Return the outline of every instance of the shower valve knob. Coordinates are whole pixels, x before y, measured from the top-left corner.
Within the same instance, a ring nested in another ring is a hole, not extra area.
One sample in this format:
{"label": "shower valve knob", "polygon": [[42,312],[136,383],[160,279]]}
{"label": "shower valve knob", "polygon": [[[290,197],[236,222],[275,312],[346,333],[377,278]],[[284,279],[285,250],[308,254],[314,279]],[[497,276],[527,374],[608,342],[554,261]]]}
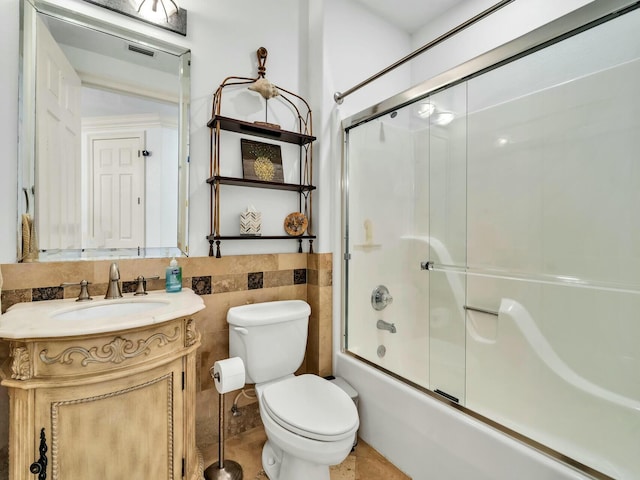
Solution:
{"label": "shower valve knob", "polygon": [[393,302],[393,297],[389,294],[389,290],[384,285],[380,285],[372,292],[371,299],[371,303],[373,308],[378,311],[383,309],[389,304]]}

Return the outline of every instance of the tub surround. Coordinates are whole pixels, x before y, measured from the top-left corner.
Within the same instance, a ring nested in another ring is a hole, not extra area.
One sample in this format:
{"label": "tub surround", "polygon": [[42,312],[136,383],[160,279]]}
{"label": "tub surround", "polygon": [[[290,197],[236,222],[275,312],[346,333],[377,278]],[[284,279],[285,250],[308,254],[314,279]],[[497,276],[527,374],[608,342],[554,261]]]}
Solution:
{"label": "tub surround", "polygon": [[[192,315],[202,339],[197,353],[196,394],[196,443],[205,446],[217,440],[218,396],[208,370],[215,361],[228,357],[228,326],[226,322],[226,311],[233,306],[266,301],[298,299],[307,301],[312,307],[306,356],[298,373],[312,373],[324,376],[332,374],[332,254],[271,254],[228,256],[218,259],[211,257],[194,257],[177,259],[183,270],[183,287],[191,289],[202,298],[206,308]],[[110,260],[15,264],[0,265],[4,278],[2,297],[3,312],[13,304],[55,298],[77,298],[80,287],[58,287],[61,283],[88,280],[90,295],[98,300],[106,293]],[[141,275],[148,277],[159,275],[160,279],[147,279],[147,290],[152,294],[154,290],[164,290],[164,270],[170,259],[125,259],[118,261],[124,292],[135,292],[135,278]],[[239,399],[240,416],[226,415],[227,434],[236,434],[260,424],[256,401],[243,395]],[[226,393],[226,404],[231,406],[238,392]],[[0,411],[0,415],[7,416],[7,411]],[[5,359],[8,352],[0,352]]]}
{"label": "tub surround", "polygon": [[[359,409],[361,421],[360,437],[414,479],[425,479],[425,475],[454,480],[510,480],[514,478],[521,480],[589,480],[594,478],[582,473],[542,452],[514,439],[466,414],[462,414],[458,409],[433,398],[369,366],[347,354],[339,353],[336,359],[336,373],[347,380],[367,402]],[[393,409],[393,415],[389,415],[389,405],[403,407]],[[420,454],[416,455],[416,445],[420,446]]]}

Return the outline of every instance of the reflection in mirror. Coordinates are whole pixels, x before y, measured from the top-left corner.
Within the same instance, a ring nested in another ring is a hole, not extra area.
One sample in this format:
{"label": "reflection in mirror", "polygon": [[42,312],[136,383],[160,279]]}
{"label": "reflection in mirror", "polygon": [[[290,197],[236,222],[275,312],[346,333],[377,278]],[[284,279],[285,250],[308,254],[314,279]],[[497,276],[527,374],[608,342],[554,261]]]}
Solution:
{"label": "reflection in mirror", "polygon": [[188,136],[189,52],[179,48],[168,48],[131,32],[104,30],[85,16],[81,20],[73,12],[35,9],[25,0],[23,10],[21,146],[19,234],[22,261],[141,256],[171,256],[187,252]]}

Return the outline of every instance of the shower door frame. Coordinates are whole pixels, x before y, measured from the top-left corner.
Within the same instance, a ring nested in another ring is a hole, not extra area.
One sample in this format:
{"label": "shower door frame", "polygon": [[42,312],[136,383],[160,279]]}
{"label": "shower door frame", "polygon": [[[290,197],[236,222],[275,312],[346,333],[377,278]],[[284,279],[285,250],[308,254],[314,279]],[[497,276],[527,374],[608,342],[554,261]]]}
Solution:
{"label": "shower door frame", "polygon": [[349,239],[349,174],[348,134],[349,130],[439,92],[457,85],[607,22],[627,13],[640,8],[640,0],[594,0],[593,2],[507,43],[489,51],[462,64],[357,113],[342,121],[341,135],[342,151],[341,179],[342,201],[342,267],[341,312],[341,352],[355,358],[365,364],[388,375],[529,446],[596,479],[605,480],[614,480],[613,478],[472,410],[409,380],[402,376],[348,350],[348,287],[350,251],[348,243]]}
{"label": "shower door frame", "polygon": [[[342,131],[345,132],[361,124],[390,113],[413,102],[498,68],[504,65],[606,22],[640,7],[640,0],[593,0],[595,1],[513,40],[491,50],[462,64],[350,116],[342,121]],[[343,167],[348,161],[345,153],[343,160]],[[345,172],[343,168],[343,185]]]}

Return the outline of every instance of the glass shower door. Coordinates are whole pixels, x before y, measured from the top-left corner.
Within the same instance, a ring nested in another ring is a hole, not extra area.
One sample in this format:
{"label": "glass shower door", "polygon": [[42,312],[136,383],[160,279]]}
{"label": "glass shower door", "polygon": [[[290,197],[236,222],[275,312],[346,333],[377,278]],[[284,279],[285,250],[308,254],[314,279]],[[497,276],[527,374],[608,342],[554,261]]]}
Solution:
{"label": "glass shower door", "polygon": [[[428,258],[428,227],[426,202],[428,202],[428,142],[424,122],[416,122],[413,107],[399,109],[347,131],[346,176],[348,180],[346,218],[345,259],[347,275],[346,304],[346,350],[398,376],[428,389],[428,275],[419,265]],[[376,296],[381,301],[376,305]]]}
{"label": "glass shower door", "polygon": [[[389,111],[347,128],[347,169],[344,176],[349,189],[346,220],[347,350],[389,372],[464,406],[466,411],[565,462],[597,478],[640,479],[640,358],[638,354],[640,295],[640,95],[640,6],[539,49],[456,83],[394,111]],[[371,293],[384,284],[394,300],[383,309],[372,308]]]}
{"label": "glass shower door", "polygon": [[454,401],[464,404],[465,392],[465,343],[466,239],[466,136],[467,132],[466,113],[466,84],[461,84],[429,97],[429,147],[429,256],[430,260],[429,293],[430,389]]}

